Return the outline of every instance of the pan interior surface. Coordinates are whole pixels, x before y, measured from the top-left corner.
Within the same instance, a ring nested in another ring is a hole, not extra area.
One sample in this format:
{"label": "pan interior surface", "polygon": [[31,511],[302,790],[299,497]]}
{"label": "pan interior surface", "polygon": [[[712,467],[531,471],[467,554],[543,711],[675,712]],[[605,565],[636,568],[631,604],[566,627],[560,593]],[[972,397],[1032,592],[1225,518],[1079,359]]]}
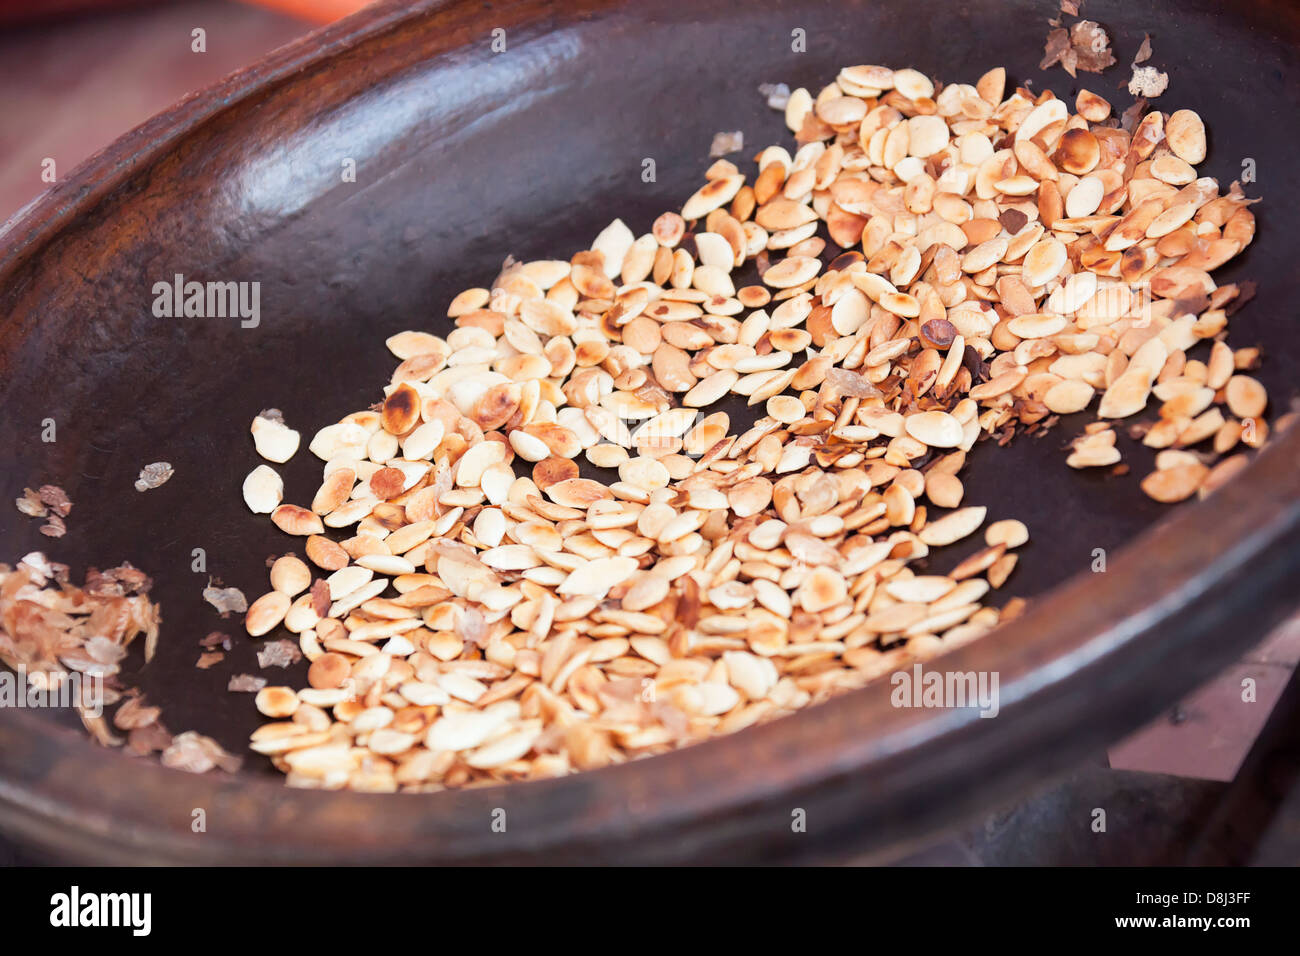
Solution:
{"label": "pan interior surface", "polygon": [[[1125,108],[1127,65],[1146,31],[1171,88],[1153,107],[1198,110],[1212,136],[1204,171],[1226,186],[1248,167],[1260,171],[1259,235],[1249,250],[1214,276],[1219,282],[1258,280],[1258,297],[1231,321],[1233,345],[1263,344],[1265,360],[1257,374],[1281,411],[1300,373],[1300,339],[1281,326],[1300,290],[1283,224],[1300,219],[1300,195],[1283,187],[1297,151],[1296,11],[1278,2],[1227,11],[1211,1],[1147,6],[1091,1],[1083,13],[1109,29],[1120,65],[1100,76],[1036,70],[1053,5],[1026,2],[650,3],[526,4],[500,11],[462,2],[373,9],[283,52],[121,141],[0,235],[0,427],[6,495],[46,483],[61,484],[74,502],[66,537],[52,542],[10,507],[0,508],[3,562],[37,549],[73,566],[73,577],[126,560],[152,575],[165,622],[156,660],[127,670],[174,732],[193,728],[240,754],[260,718],[249,695],[226,693],[232,675],[255,674],[303,687],[306,663],[264,674],[239,619],[221,620],[200,594],[212,578],[255,597],[266,589],[266,560],[300,545],[245,508],[238,488],[258,459],[247,430],[257,412],[274,406],[304,435],[303,449],[282,471],[286,502],[308,502],[320,481],[320,463],[304,448],[317,429],[376,401],[396,362],[382,340],[407,328],[447,333],[446,304],[463,288],[488,285],[506,258],[568,258],[617,216],[639,234],[699,187],[715,132],[743,130],[742,171],[758,148],[792,139],[757,89],[766,82],[820,89],[844,65],[875,62],[916,68],[944,82],[974,82],[986,69],[1005,64],[1009,80],[1070,100],[1084,87]],[[968,502],[989,505],[989,519],[1021,518],[1032,533],[1005,595],[1039,596],[1094,567],[1098,550],[1112,556],[1169,512],[1138,489],[1152,453],[1123,438],[1127,478],[1070,472],[1063,448],[1089,418],[1085,413],[1005,448],[978,446],[963,474]],[[241,821],[232,852],[272,859],[283,847],[259,845],[260,826],[284,831],[310,805],[311,835],[336,826],[335,836],[301,852],[381,858],[460,852],[439,823],[410,810],[412,844],[400,848],[364,797],[282,792],[269,762],[250,754],[240,780],[197,781],[153,769],[139,781],[158,813],[150,825],[183,834],[194,795],[203,792]],[[87,786],[112,789],[141,766],[93,752],[69,714],[36,714],[21,720],[59,723],[57,753],[31,746],[31,787],[70,781],[84,760]],[[259,283],[259,320],[156,317],[155,284],[185,280]],[[532,783],[517,788],[542,825],[561,828],[567,814],[615,829],[643,806],[613,803],[620,784],[573,782],[553,801]],[[801,775],[788,746],[762,728],[708,745],[726,766],[757,762],[768,774],[748,799],[757,806]],[[185,835],[163,843],[140,816],[117,839],[159,857],[192,851]],[[215,630],[231,634],[234,648],[217,667],[198,670],[199,639]],[[430,816],[477,812],[490,798],[444,794],[422,803]],[[655,759],[680,792],[714,784],[675,757]],[[131,489],[141,467],[170,461],[175,477],[147,494]],[[1046,650],[1015,646],[1022,668],[1053,664]],[[711,847],[748,837],[717,820]],[[855,815],[853,788],[833,804],[844,820]],[[913,781],[940,793],[939,763]],[[973,541],[934,565],[941,571],[975,548]],[[903,806],[878,816],[905,832]],[[671,851],[687,858],[706,844],[702,839]],[[867,754],[875,725],[856,727]],[[504,29],[505,51],[494,52],[492,29]],[[1201,509],[1207,523],[1220,519],[1212,500]],[[1104,698],[1090,704],[1103,730]],[[827,778],[850,771],[848,753]],[[689,814],[688,800],[662,818]],[[40,440],[49,419],[58,438]]]}

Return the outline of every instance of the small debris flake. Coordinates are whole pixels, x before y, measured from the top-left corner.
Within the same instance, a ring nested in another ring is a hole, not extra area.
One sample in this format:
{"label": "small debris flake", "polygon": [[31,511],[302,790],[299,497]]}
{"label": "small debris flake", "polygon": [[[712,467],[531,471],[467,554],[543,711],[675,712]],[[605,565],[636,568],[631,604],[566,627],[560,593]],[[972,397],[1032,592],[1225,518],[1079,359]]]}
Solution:
{"label": "small debris flake", "polygon": [[742,150],[744,146],[743,131],[733,131],[731,132],[719,132],[714,135],[709,154],[710,158],[718,158]]}
{"label": "small debris flake", "polygon": [[66,523],[57,515],[48,515],[47,522],[39,528],[40,533],[52,538],[60,538],[66,534]]}
{"label": "small debris flake", "polygon": [[1082,20],[1073,24],[1068,31],[1058,24],[1048,33],[1045,44],[1044,55],[1038,68],[1044,70],[1058,63],[1073,77],[1080,71],[1099,73],[1111,66],[1116,62],[1110,47],[1109,37],[1098,23],[1088,20]]}
{"label": "small debris flake", "polygon": [[167,462],[155,462],[146,466],[141,470],[138,478],[134,484],[136,491],[142,492],[156,488],[168,481],[174,473],[172,465]]}
{"label": "small debris flake", "polygon": [[285,639],[265,643],[257,654],[259,666],[265,669],[274,666],[284,668],[302,659],[302,653],[298,646],[292,641]]}
{"label": "small debris flake", "polygon": [[236,772],[242,764],[242,758],[228,753],[213,739],[191,731],[187,731],[176,736],[162,754],[161,761],[164,766],[193,773],[204,773],[216,768],[232,773]]}
{"label": "small debris flake", "polygon": [[1150,58],[1152,54],[1152,50],[1150,34],[1144,34],[1143,40],[1132,62],[1133,67],[1143,63]]}
{"label": "small debris flake", "polygon": [[227,651],[231,650],[232,644],[230,636],[220,631],[212,631],[204,637],[200,639],[199,644],[206,649],[213,649],[219,647]]}
{"label": "small debris flake", "polygon": [[255,693],[267,686],[267,679],[248,674],[239,674],[231,677],[228,683],[227,690],[231,692],[244,692]]}
{"label": "small debris flake", "polygon": [[1163,94],[1167,88],[1169,80],[1168,74],[1150,66],[1135,66],[1127,88],[1131,95],[1147,98],[1154,98]]}
{"label": "small debris flake", "polygon": [[232,587],[224,588],[209,585],[203,592],[204,600],[216,608],[223,618],[232,613],[243,613],[247,611],[248,607],[247,599],[241,590]]}
{"label": "small debris flake", "polygon": [[759,93],[763,95],[769,108],[776,110],[784,110],[790,98],[790,90],[786,83],[779,83],[775,84],[765,83],[758,87]]}
{"label": "small debris flake", "polygon": [[24,488],[23,495],[15,499],[15,506],[19,512],[30,517],[46,517],[48,509],[37,493],[29,488]]}
{"label": "small debris flake", "polygon": [[46,484],[40,487],[37,493],[41,501],[55,514],[65,518],[72,508],[72,503],[65,492],[60,487]]}

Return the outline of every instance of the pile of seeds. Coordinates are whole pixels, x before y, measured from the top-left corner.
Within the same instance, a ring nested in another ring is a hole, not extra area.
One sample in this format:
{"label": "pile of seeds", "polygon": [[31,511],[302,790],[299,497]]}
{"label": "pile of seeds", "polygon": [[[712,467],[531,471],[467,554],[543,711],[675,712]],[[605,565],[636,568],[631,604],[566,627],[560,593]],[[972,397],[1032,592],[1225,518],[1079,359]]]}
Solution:
{"label": "pile of seeds", "polygon": [[[1073,109],[1050,93],[1004,92],[1004,70],[940,89],[917,71],[855,65],[816,95],[799,88],[783,104],[798,149],[762,149],[752,181],[729,161],[715,162],[698,192],[639,237],[617,218],[572,259],[508,263],[490,288],[469,288],[451,302],[452,333],[402,332],[386,342],[400,362],[379,404],[319,430],[308,446],[325,463],[323,483],[307,505],[284,504],[280,475],[261,464],[243,484],[248,506],[304,540],[305,559],[284,555],[271,568],[272,589],[247,609],[247,632],[259,637],[285,625],[311,662],[308,688],[263,687],[256,700],[269,722],[251,740],[297,787],[431,789],[564,774],[656,753],[780,716],[983,635],[1022,606],[981,604],[1011,574],[1028,530],[1016,519],[985,524],[986,506],[966,503],[960,473],[975,441],[1045,428],[1058,416],[1095,406],[1106,421],[1137,415],[1156,396],[1160,419],[1144,427],[1145,444],[1164,450],[1143,487],[1162,502],[1206,492],[1240,464],[1239,456],[1212,467],[1212,457],[1264,441],[1265,393],[1246,373],[1257,357],[1222,342],[1237,287],[1216,285],[1209,274],[1253,239],[1250,201],[1193,170],[1206,155],[1205,129],[1195,112],[1151,113],[1126,129],[1099,95],[1081,92]],[[1072,467],[1113,466],[1120,460],[1109,421],[1089,429],[1069,454]],[[283,462],[299,442],[278,413],[253,422],[263,456]],[[946,576],[919,570],[928,552],[982,533],[983,545]],[[713,402],[738,394],[765,413],[739,434]],[[608,483],[581,476],[577,459],[618,474]],[[752,261],[760,281],[737,288],[735,277]],[[1213,339],[1207,359],[1188,352]]]}

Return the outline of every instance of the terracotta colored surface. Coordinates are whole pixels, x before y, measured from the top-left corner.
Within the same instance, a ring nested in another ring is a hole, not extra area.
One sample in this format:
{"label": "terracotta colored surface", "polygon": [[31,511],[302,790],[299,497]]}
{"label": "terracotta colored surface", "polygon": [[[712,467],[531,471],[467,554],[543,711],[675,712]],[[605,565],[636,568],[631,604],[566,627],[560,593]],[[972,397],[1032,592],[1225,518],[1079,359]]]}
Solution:
{"label": "terracotta colored surface", "polygon": [[[304,33],[311,25],[276,13],[219,0],[150,5],[17,27],[0,34],[0,223],[49,187],[42,177],[44,159],[53,159],[57,176],[65,179],[79,163],[131,128],[185,96]],[[206,54],[191,51],[191,31],[198,26],[207,31]]]}
{"label": "terracotta colored surface", "polygon": [[242,0],[247,3],[273,10],[310,22],[323,24],[332,22],[363,8],[370,0]]}
{"label": "terracotta colored surface", "polygon": [[0,24],[27,23],[46,21],[63,20],[92,11],[104,11],[157,4],[159,0],[0,0]]}
{"label": "terracotta colored surface", "polygon": [[1300,657],[1300,620],[1292,619],[1269,636],[1260,646],[1173,707],[1167,716],[1109,748],[1110,766],[1116,769],[1139,770],[1221,781],[1231,781],[1277,702]]}

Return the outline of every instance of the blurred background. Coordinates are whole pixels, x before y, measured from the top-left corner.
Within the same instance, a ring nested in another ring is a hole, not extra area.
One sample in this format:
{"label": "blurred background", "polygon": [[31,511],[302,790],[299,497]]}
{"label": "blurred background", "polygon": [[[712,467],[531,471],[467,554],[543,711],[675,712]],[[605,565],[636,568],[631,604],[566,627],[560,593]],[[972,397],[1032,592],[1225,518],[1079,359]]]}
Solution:
{"label": "blurred background", "polygon": [[[55,175],[64,176],[98,149],[176,101],[310,31],[365,6],[365,0],[260,0],[253,2],[211,0],[0,0],[0,222],[38,195],[50,184],[42,180],[43,162],[53,158]],[[203,30],[203,52],[197,52],[194,30]]]}
{"label": "blurred background", "polygon": [[[1256,650],[1172,709],[1165,717],[1094,758],[1062,780],[973,824],[945,834],[898,862],[920,864],[1293,864],[1300,861],[1300,683],[1300,620],[1293,620],[1265,640]],[[366,6],[364,0],[0,0],[0,222],[7,220],[102,147],[175,102],[317,28]],[[1111,830],[1123,828],[1125,839],[1099,839],[1090,827],[1093,808],[1106,808]],[[39,862],[0,841],[0,863]]]}

